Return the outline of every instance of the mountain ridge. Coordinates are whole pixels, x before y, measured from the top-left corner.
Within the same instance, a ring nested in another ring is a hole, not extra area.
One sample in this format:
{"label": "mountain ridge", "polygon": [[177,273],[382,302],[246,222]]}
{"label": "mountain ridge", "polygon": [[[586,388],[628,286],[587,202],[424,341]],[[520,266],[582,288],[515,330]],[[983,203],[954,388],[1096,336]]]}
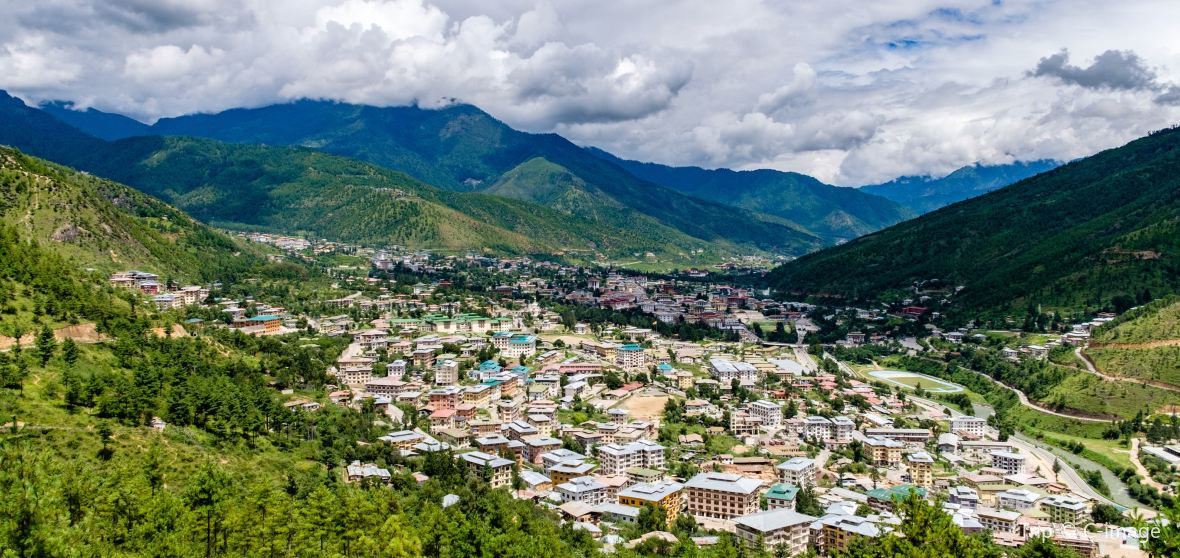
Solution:
{"label": "mountain ridge", "polygon": [[1157,295],[1178,292],[1180,285],[1180,178],[1173,170],[1180,165],[1180,129],[1169,129],[1067,164],[975,198],[957,203],[836,247],[804,256],[769,273],[768,282],[790,296],[827,296],[848,302],[878,300],[892,293],[912,293],[915,284],[937,280],[947,289],[963,285],[963,290],[952,297],[952,307],[959,316],[1015,316],[1040,307],[1076,314],[1109,307],[1116,297],[1136,297],[1144,288]]}
{"label": "mountain ridge", "polygon": [[929,175],[900,177],[885,183],[861,186],[859,190],[892,200],[908,208],[916,214],[923,214],[953,203],[975,197],[1060,166],[1060,162],[1048,159],[1042,159],[998,165],[986,165],[978,163],[961,167],[945,176],[937,177]]}

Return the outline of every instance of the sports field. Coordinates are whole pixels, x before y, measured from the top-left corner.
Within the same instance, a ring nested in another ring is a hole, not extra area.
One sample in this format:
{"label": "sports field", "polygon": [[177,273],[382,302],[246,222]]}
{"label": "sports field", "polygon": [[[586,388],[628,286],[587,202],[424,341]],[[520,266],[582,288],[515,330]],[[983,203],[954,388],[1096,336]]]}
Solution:
{"label": "sports field", "polygon": [[962,392],[963,388],[955,384],[927,375],[907,371],[885,370],[876,370],[866,373],[870,376],[881,381],[910,389],[915,389],[920,386],[929,393],[949,394]]}

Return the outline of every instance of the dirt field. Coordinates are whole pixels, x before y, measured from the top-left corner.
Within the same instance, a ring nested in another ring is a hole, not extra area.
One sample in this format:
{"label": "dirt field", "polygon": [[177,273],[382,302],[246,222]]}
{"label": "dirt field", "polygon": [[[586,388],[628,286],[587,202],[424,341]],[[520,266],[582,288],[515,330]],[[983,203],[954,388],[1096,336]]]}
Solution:
{"label": "dirt field", "polygon": [[[63,341],[68,338],[73,340],[78,343],[95,343],[104,340],[105,336],[97,332],[95,324],[91,323],[81,324],[63,327],[54,331],[54,335],[57,341]],[[32,346],[35,341],[35,332],[31,332],[23,335],[20,340],[20,346]],[[5,350],[11,348],[14,344],[14,338],[5,336],[0,336],[0,350]]]}
{"label": "dirt field", "polygon": [[665,405],[670,397],[666,394],[656,395],[649,395],[645,392],[638,393],[629,397],[617,407],[627,410],[632,418],[642,420],[647,420],[658,423]]}

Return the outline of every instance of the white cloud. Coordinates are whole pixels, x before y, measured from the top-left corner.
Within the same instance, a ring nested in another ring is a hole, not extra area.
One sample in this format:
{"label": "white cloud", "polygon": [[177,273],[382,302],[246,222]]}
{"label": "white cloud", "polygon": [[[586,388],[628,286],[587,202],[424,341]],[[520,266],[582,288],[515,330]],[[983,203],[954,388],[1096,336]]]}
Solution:
{"label": "white cloud", "polygon": [[13,4],[0,22],[0,86],[31,100],[64,99],[145,119],[313,97],[364,103],[441,105],[455,98],[476,104],[512,125],[531,131],[554,131],[627,157],[676,164],[798,170],[841,185],[875,182],[901,174],[944,173],[967,163],[1084,156],[1175,122],[1180,113],[1180,53],[1169,45],[1180,5],[1152,2],[1074,2],[998,3],[987,0],[956,0],[953,9],[933,0],[878,3],[684,0],[673,5],[663,1],[507,0],[492,3],[467,0],[49,0]]}

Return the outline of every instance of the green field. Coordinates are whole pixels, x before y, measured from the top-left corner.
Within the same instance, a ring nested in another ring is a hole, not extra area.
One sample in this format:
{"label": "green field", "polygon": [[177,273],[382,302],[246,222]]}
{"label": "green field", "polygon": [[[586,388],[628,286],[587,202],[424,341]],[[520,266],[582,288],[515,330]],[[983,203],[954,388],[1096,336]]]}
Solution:
{"label": "green field", "polygon": [[911,389],[921,388],[930,393],[943,394],[959,393],[965,391],[961,386],[930,376],[913,372],[890,370],[875,370],[866,372],[869,377],[890,384]]}

